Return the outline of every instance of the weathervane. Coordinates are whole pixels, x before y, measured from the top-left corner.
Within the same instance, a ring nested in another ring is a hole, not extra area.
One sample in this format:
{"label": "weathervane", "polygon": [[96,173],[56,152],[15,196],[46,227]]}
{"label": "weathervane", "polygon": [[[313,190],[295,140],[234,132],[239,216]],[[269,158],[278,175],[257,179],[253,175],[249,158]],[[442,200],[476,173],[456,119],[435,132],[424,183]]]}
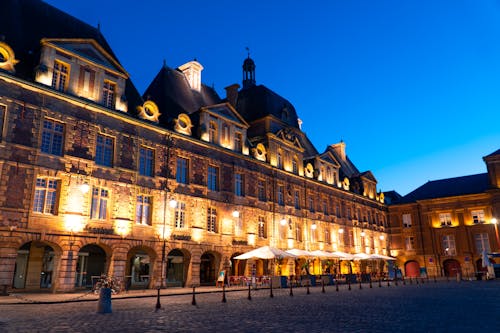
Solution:
{"label": "weathervane", "polygon": [[247,52],[248,58],[250,58],[250,52],[249,47],[247,47],[245,48]]}

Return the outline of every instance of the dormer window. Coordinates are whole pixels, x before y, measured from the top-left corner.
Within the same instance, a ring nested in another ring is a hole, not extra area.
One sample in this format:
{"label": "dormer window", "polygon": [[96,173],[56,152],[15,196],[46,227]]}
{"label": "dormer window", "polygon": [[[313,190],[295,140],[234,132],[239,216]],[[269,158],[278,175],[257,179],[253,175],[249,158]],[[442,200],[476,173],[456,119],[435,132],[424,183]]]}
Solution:
{"label": "dormer window", "polygon": [[295,156],[292,160],[292,171],[294,174],[298,174],[298,164],[297,159]]}
{"label": "dormer window", "polygon": [[116,83],[106,80],[105,82],[104,80],[103,91],[103,99],[102,101],[104,106],[108,108],[114,109],[115,105],[116,87]]}
{"label": "dormer window", "polygon": [[191,61],[183,65],[178,68],[185,76],[189,84],[191,89],[198,91],[202,90],[201,89],[201,71],[203,70],[203,66],[199,63],[196,61]]}
{"label": "dormer window", "polygon": [[53,71],[52,86],[55,90],[61,91],[65,91],[66,89],[69,78],[69,65],[63,63],[57,60],[54,63]]}
{"label": "dormer window", "polygon": [[282,169],[283,165],[283,161],[282,152],[280,151],[278,151],[277,156],[277,167],[280,169]]}
{"label": "dormer window", "polygon": [[217,126],[215,122],[211,121],[209,125],[209,142],[214,143],[216,143],[217,139]]}
{"label": "dormer window", "polygon": [[240,133],[235,133],[234,148],[234,150],[238,152],[242,152],[242,134]]}

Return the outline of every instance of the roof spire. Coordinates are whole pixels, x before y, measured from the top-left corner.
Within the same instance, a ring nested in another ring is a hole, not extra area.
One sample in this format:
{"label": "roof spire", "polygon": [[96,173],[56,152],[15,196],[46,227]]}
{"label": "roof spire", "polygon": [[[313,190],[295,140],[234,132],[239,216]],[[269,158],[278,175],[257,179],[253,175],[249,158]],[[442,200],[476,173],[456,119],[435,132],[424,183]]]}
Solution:
{"label": "roof spire", "polygon": [[256,85],[255,77],[255,67],[256,67],[254,62],[250,57],[250,52],[248,47],[246,47],[247,54],[247,58],[244,60],[243,67],[243,89],[249,88]]}

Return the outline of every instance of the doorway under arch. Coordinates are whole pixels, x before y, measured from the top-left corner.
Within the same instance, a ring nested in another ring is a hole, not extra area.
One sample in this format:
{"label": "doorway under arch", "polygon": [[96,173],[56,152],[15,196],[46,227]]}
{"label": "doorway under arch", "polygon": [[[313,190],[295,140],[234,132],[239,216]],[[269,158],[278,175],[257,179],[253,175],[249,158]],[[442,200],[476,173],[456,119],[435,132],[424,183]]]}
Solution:
{"label": "doorway under arch", "polygon": [[13,288],[20,289],[51,289],[53,286],[55,263],[55,252],[53,247],[44,242],[37,241],[33,241],[24,244],[18,249],[14,271]]}
{"label": "doorway under arch", "polygon": [[408,261],[404,264],[405,274],[406,277],[420,277],[420,266],[418,262],[414,260],[409,260],[411,261]]}
{"label": "doorway under arch", "polygon": [[457,275],[457,273],[462,274],[461,266],[459,262],[457,260],[453,259],[448,259],[443,262],[443,267],[445,276],[449,277],[453,277]]}
{"label": "doorway under arch", "polygon": [[201,255],[200,270],[200,285],[215,285],[216,283],[218,263],[219,259],[216,253],[212,252],[206,252]]}
{"label": "doorway under arch", "polygon": [[166,285],[171,286],[184,287],[186,283],[190,260],[190,255],[185,251],[178,249],[174,249],[169,252],[167,256],[166,275]]}
{"label": "doorway under arch", "polygon": [[106,253],[101,247],[95,244],[90,244],[81,248],[78,254],[76,269],[76,274],[75,287],[79,287],[92,288],[93,286],[98,280],[102,274],[106,274]]}

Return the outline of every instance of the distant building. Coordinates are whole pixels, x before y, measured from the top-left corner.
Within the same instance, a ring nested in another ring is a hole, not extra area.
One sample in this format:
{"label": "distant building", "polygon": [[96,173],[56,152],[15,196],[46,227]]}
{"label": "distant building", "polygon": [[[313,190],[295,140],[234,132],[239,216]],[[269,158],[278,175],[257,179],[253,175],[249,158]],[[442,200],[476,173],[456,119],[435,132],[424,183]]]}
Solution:
{"label": "distant building", "polygon": [[389,206],[389,226],[391,254],[398,257],[397,263],[407,277],[414,277],[426,272],[431,276],[454,276],[458,273],[469,278],[478,272],[485,271],[482,260],[482,252],[500,252],[500,243],[498,231],[498,220],[500,216],[500,149],[484,158],[488,173],[430,181],[403,197],[398,199]]}
{"label": "distant building", "polygon": [[[292,275],[300,272],[301,261],[268,262],[261,260],[234,261],[235,256],[259,246],[270,245],[283,249],[300,249],[388,254],[386,226],[387,209],[372,172],[360,172],[348,157],[345,142],[335,143],[319,153],[301,129],[297,112],[291,103],[263,85],[256,85],[255,64],[250,57],[244,60],[242,89],[236,84],[226,87],[227,97],[222,98],[202,81],[203,66],[195,60],[173,69],[164,64],[142,97],[100,31],[41,1],[35,0],[3,0],[0,15],[0,234],[0,284],[11,288],[61,291],[90,287],[102,273],[113,276],[131,287],[213,285],[220,270],[226,270],[228,275],[275,274]],[[354,271],[367,270],[363,263],[356,262]],[[335,267],[336,272],[348,272],[348,267]],[[321,264],[310,268],[320,274]]]}

